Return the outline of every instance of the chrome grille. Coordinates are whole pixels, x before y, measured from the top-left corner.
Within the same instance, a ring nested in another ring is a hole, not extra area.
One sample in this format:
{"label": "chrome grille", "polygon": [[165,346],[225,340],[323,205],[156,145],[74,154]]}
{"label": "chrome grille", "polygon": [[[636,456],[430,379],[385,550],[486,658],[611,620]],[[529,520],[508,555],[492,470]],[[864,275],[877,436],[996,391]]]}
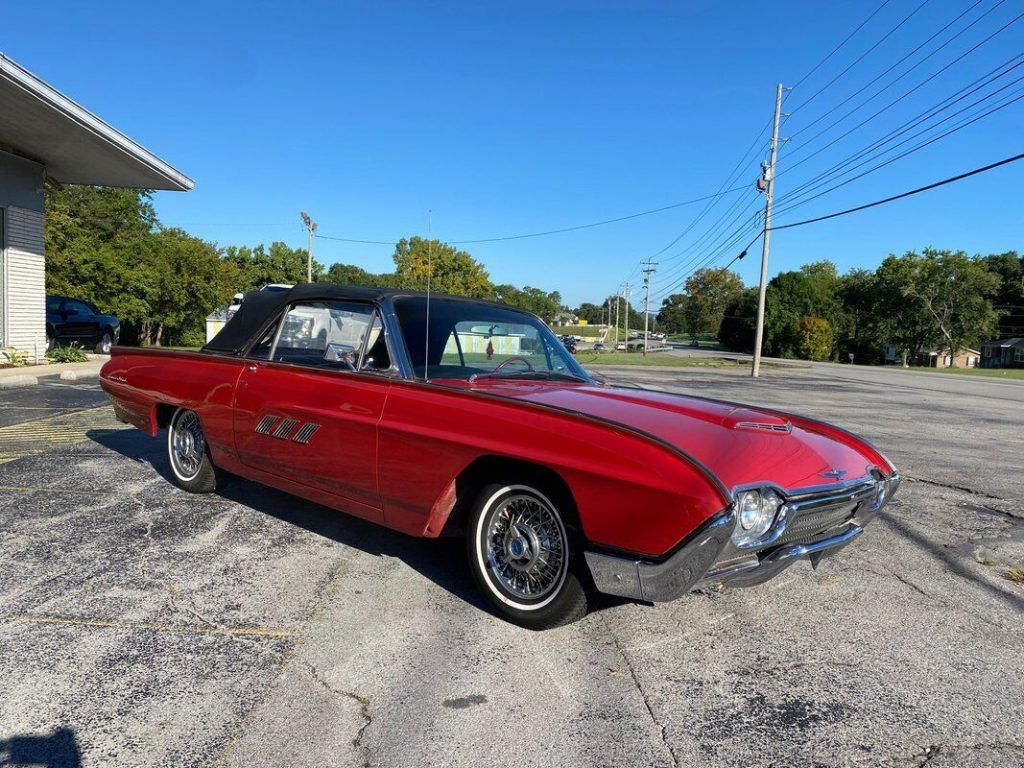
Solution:
{"label": "chrome grille", "polygon": [[305,444],[309,442],[313,436],[319,429],[321,425],[309,422],[305,424],[298,430],[293,438],[294,442]]}
{"label": "chrome grille", "polygon": [[777,540],[775,544],[785,544],[807,538],[814,538],[820,534],[829,531],[850,520],[857,509],[858,503],[848,504],[798,515],[789,521],[781,537]]}
{"label": "chrome grille", "polygon": [[293,429],[298,423],[298,421],[293,419],[283,419],[273,431],[272,436],[281,439],[286,439]]}
{"label": "chrome grille", "polygon": [[255,427],[255,432],[262,434],[268,434],[273,425],[278,421],[279,417],[272,415],[267,415],[262,418]]}

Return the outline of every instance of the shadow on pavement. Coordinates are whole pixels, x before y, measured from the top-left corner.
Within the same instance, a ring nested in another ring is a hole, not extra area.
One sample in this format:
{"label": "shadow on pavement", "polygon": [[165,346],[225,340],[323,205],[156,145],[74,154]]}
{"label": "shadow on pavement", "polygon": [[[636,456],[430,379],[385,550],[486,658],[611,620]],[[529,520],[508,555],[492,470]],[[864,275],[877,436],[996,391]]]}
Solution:
{"label": "shadow on pavement", "polygon": [[5,739],[0,739],[0,766],[39,766],[45,768],[79,768],[82,764],[80,751],[73,729],[65,727],[56,730],[51,734],[43,736],[33,735],[20,735]]}
{"label": "shadow on pavement", "polygon": [[1011,592],[1002,589],[980,578],[961,563],[953,552],[941,546],[929,541],[920,534],[911,529],[906,523],[896,518],[886,509],[878,517],[899,535],[943,563],[947,570],[956,575],[979,586],[1000,600],[1010,608],[1019,612],[1024,612],[1024,598]]}
{"label": "shadow on pavement", "polygon": [[[434,539],[416,538],[248,480],[237,477],[214,495],[226,499],[368,554],[396,558],[460,599],[484,611],[490,611],[478,593],[470,574],[465,552],[464,540],[460,537]],[[90,440],[136,462],[148,464],[169,483],[174,483],[166,456],[164,434],[152,439],[136,429],[111,432],[96,430],[86,433]]]}

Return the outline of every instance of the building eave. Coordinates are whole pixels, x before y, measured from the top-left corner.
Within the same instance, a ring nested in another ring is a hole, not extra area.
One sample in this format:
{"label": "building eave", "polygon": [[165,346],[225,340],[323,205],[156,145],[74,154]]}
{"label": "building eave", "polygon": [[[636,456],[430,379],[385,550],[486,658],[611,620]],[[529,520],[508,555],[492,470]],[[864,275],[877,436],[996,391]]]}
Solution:
{"label": "building eave", "polygon": [[[7,144],[26,156],[44,164],[48,175],[60,183],[89,184],[184,191],[194,188],[192,179],[4,55],[0,52],[0,144]],[[54,141],[55,134],[59,134],[63,141]]]}

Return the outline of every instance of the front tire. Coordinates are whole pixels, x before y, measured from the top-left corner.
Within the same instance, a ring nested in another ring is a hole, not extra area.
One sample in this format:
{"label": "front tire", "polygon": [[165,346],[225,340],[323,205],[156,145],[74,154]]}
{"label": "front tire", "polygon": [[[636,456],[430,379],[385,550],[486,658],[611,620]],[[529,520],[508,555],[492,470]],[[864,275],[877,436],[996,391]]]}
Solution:
{"label": "front tire", "polygon": [[99,354],[109,355],[113,344],[113,338],[111,332],[104,330],[95,348],[95,352]]}
{"label": "front tire", "polygon": [[174,480],[179,487],[193,493],[206,493],[215,491],[220,484],[220,476],[210,457],[209,451],[198,415],[193,411],[181,408],[174,413],[168,428],[168,456]]}
{"label": "front tire", "polygon": [[497,613],[511,622],[530,629],[543,630],[574,622],[587,614],[588,595],[577,573],[576,561],[579,553],[572,550],[571,537],[562,512],[541,489],[521,484],[490,484],[481,490],[470,516],[467,537],[468,556],[472,573],[480,591]]}

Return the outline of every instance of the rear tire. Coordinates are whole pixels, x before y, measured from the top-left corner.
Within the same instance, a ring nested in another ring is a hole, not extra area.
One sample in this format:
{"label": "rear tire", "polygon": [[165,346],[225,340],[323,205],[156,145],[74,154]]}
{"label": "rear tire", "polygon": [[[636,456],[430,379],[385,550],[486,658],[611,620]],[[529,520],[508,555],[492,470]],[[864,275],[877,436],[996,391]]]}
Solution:
{"label": "rear tire", "polygon": [[528,485],[494,483],[482,489],[472,509],[466,534],[470,567],[480,592],[497,613],[508,621],[533,630],[543,630],[574,622],[584,616],[588,609],[588,595],[580,576],[579,549],[572,546],[573,542],[565,523],[564,514],[542,490]]}
{"label": "rear tire", "polygon": [[180,408],[173,415],[168,428],[168,457],[175,483],[184,490],[194,493],[207,493],[215,491],[222,483],[222,475],[213,464],[198,415],[193,411]]}

